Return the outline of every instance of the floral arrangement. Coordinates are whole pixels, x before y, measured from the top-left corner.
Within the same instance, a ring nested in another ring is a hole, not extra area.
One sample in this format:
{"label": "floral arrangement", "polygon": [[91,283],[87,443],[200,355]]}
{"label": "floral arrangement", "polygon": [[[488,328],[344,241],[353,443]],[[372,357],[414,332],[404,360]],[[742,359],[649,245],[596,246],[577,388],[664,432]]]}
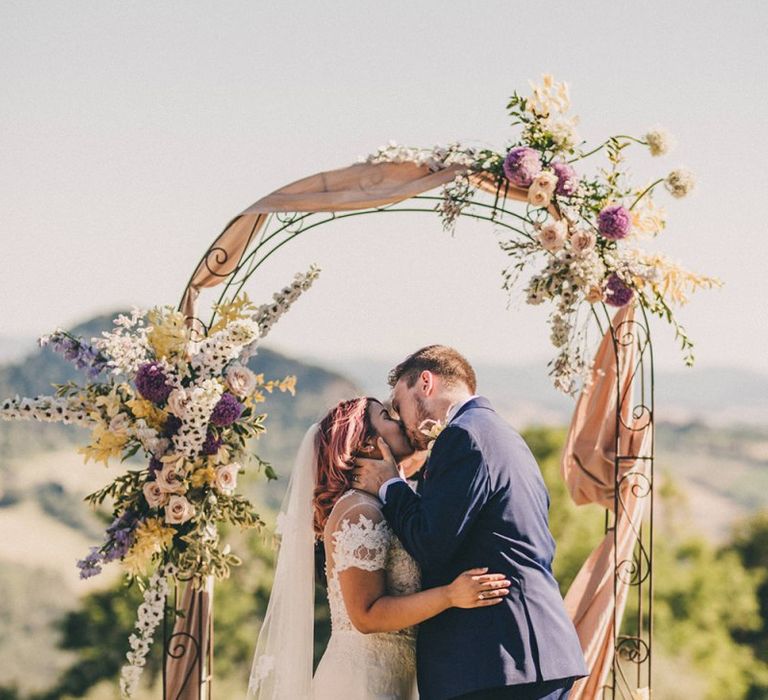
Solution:
{"label": "floral arrangement", "polygon": [[[458,217],[470,204],[481,179],[496,184],[497,201],[512,190],[527,203],[525,213],[505,228],[514,230],[516,237],[501,241],[501,249],[513,260],[504,273],[504,288],[510,291],[519,283],[523,271],[537,265],[537,271],[526,280],[524,290],[528,304],[552,303],[550,318],[551,341],[559,354],[550,362],[550,373],[558,390],[574,395],[589,375],[586,333],[588,317],[579,310],[601,302],[616,308],[639,301],[643,307],[672,324],[688,365],[693,364],[693,344],[673,313],[672,304],[684,305],[690,292],[722,285],[718,279],[689,272],[661,255],[644,252],[636,243],[659,235],[666,227],[666,212],[654,199],[660,185],[674,198],[685,197],[695,187],[694,175],[683,167],[638,188],[630,182],[625,166],[627,148],[636,144],[646,147],[652,156],[663,156],[672,148],[672,138],[662,128],[654,128],[641,137],[625,135],[612,136],[596,147],[588,149],[576,133],[580,118],[570,113],[570,98],[568,85],[544,74],[541,84],[531,83],[531,94],[525,97],[514,93],[506,108],[520,135],[502,152],[464,147],[457,143],[431,149],[406,148],[391,142],[366,158],[366,162],[414,162],[435,171],[457,165],[457,177],[445,185],[437,209],[447,230],[452,230]],[[584,175],[576,164],[602,151],[608,163],[592,176]]]}
{"label": "floral arrangement", "polygon": [[73,382],[55,386],[56,395],[6,399],[0,407],[0,417],[6,420],[27,419],[75,424],[91,429],[91,441],[79,450],[85,459],[108,464],[111,458],[127,459],[141,452],[147,466],[124,471],[103,488],[85,497],[94,507],[110,500],[113,518],[102,542],[77,564],[82,578],[97,575],[105,563],[119,561],[131,577],[147,588],[120,685],[129,697],[135,688],[165,597],[166,577],[176,575],[199,586],[208,575],[224,579],[241,560],[220,542],[219,525],[226,523],[249,529],[263,524],[248,499],[236,492],[238,477],[252,461],[273,479],[272,467],[246,449],[248,440],[264,433],[266,415],[257,410],[271,392],[295,392],[295,376],[268,380],[245,365],[276,321],[315,280],[320,272],[314,267],[275,295],[271,304],[256,307],[245,293],[213,307],[218,320],[201,340],[195,340],[183,314],[169,306],[117,316],[113,329],[88,342],[60,329],[39,339],[40,345],[51,347],[88,374],[89,381],[81,386]]}

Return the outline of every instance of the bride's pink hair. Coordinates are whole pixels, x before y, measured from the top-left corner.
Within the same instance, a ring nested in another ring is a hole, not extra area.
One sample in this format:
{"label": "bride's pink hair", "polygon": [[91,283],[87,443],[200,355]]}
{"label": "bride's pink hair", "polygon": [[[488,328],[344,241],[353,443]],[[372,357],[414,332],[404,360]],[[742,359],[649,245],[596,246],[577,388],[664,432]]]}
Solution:
{"label": "bride's pink hair", "polygon": [[358,398],[341,402],[327,413],[321,422],[316,436],[315,451],[317,458],[317,476],[313,502],[314,514],[314,528],[316,536],[321,537],[326,523],[332,509],[339,497],[351,488],[354,465],[353,461],[365,444],[371,442],[375,434],[367,409],[370,402],[376,400],[369,398]]}

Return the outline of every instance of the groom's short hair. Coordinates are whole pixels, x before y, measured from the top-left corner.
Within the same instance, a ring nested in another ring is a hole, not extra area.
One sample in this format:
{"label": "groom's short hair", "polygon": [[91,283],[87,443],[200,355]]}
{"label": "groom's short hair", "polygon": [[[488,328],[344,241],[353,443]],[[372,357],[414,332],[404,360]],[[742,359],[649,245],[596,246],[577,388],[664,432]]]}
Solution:
{"label": "groom's short hair", "polygon": [[465,357],[451,347],[440,345],[431,345],[422,348],[413,353],[389,372],[388,381],[390,387],[394,387],[400,379],[405,379],[406,383],[409,388],[414,385],[422,371],[429,371],[443,378],[450,385],[460,382],[465,384],[471,393],[475,394],[477,381],[475,371]]}

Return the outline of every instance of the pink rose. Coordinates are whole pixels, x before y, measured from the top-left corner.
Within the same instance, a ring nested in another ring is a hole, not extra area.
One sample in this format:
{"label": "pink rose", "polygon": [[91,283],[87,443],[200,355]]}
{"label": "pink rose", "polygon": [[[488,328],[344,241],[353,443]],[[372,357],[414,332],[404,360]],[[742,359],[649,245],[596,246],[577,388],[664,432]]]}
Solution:
{"label": "pink rose", "polygon": [[174,415],[180,418],[184,417],[186,407],[190,401],[189,397],[183,389],[175,389],[168,395],[167,403],[169,411]]}
{"label": "pink rose", "polygon": [[557,176],[553,173],[549,171],[541,171],[533,180],[528,191],[528,201],[531,205],[540,208],[548,207],[558,182]]}
{"label": "pink rose", "polygon": [[221,466],[216,469],[215,486],[220,492],[227,495],[231,495],[234,491],[237,485],[237,475],[242,465],[235,462],[233,463]]}
{"label": "pink rose", "polygon": [[242,365],[236,363],[229,366],[225,374],[225,379],[228,387],[232,393],[238,396],[247,396],[253,393],[257,385],[256,377],[250,369]]}
{"label": "pink rose", "polygon": [[165,522],[169,524],[180,524],[185,522],[192,518],[195,514],[195,508],[184,496],[178,495],[172,495],[168,503],[165,508]]}
{"label": "pink rose", "polygon": [[591,231],[587,229],[578,229],[572,233],[570,239],[571,247],[576,254],[583,254],[589,252],[595,247],[596,241],[596,235]]}
{"label": "pink rose", "polygon": [[177,462],[165,462],[163,468],[156,473],[156,482],[163,493],[183,493],[187,490],[183,481],[184,473],[180,470]]}
{"label": "pink rose", "polygon": [[143,487],[143,492],[147,502],[151,508],[155,508],[163,506],[166,502],[169,495],[161,489],[157,481],[147,481]]}
{"label": "pink rose", "polygon": [[563,248],[567,235],[567,222],[564,220],[556,220],[550,219],[541,226],[537,235],[537,239],[544,249],[551,252],[555,252]]}

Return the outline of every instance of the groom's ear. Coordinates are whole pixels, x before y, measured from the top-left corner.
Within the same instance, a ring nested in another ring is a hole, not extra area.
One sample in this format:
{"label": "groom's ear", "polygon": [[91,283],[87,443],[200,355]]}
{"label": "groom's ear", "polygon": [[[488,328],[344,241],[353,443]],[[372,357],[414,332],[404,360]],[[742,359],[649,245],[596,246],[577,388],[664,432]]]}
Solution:
{"label": "groom's ear", "polygon": [[436,376],[430,370],[423,370],[419,376],[418,384],[421,391],[428,396],[434,391],[436,383]]}

